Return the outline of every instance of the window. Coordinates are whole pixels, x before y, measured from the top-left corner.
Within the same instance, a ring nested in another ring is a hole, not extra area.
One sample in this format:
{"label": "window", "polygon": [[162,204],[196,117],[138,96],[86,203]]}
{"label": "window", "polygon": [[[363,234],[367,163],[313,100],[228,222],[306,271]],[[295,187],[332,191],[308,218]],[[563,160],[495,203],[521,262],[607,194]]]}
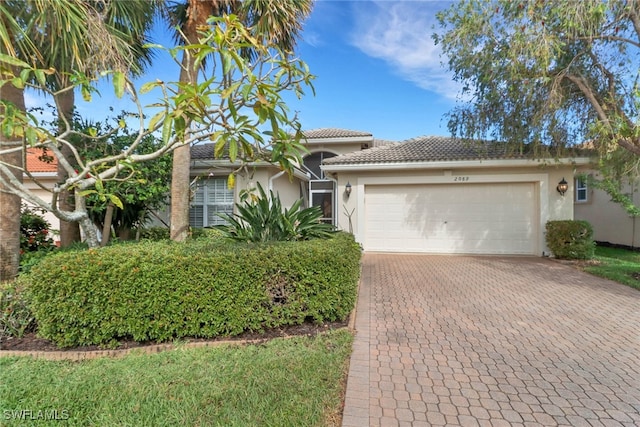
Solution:
{"label": "window", "polygon": [[227,188],[227,178],[212,178],[198,181],[196,186],[194,198],[191,204],[190,211],[190,224],[192,227],[199,228],[225,224],[227,222],[216,214],[224,213],[232,215],[234,204],[234,191]]}
{"label": "window", "polygon": [[575,202],[588,202],[588,191],[587,182],[585,178],[575,178]]}

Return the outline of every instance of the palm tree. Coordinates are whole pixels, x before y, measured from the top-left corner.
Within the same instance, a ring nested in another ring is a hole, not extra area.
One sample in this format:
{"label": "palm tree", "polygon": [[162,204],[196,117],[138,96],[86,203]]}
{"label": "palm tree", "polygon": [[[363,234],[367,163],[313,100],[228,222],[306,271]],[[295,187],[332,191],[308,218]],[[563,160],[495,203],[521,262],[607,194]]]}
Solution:
{"label": "palm tree", "polygon": [[[0,282],[12,280],[17,276],[20,256],[20,220],[21,198],[7,190],[2,183],[5,180],[0,180]],[[28,51],[33,46],[24,35],[24,27],[15,11],[19,10],[15,1],[8,1],[0,4],[0,53],[14,55],[20,51]],[[6,172],[22,183],[22,177],[23,157],[20,148],[22,144],[22,138],[17,135],[0,132],[0,152],[4,152],[0,157],[0,163],[7,167]],[[24,90],[10,85],[5,85],[0,92],[0,114],[6,114],[5,108],[15,108],[21,111],[25,111]],[[16,150],[8,153],[3,150],[16,148]],[[4,174],[1,169],[0,174]]]}
{"label": "palm tree", "polygon": [[[149,32],[158,5],[158,1],[129,1],[95,2],[83,0],[56,2],[52,4],[65,7],[67,11],[63,14],[49,2],[35,2],[34,7],[34,28],[40,29],[30,34],[36,44],[41,47],[44,68],[50,66],[58,70],[48,81],[50,89],[58,90],[69,86],[72,71],[81,71],[91,76],[102,70],[111,70],[140,74],[151,61],[151,51],[142,47],[146,41],[145,35]],[[72,120],[75,103],[75,91],[70,91],[58,92],[56,101],[58,108],[59,124],[60,132],[64,130]],[[76,241],[80,241],[80,230],[77,222],[73,223],[61,220],[60,229],[61,246],[65,247]],[[60,198],[60,210],[73,210],[73,194],[63,193]],[[61,183],[68,178],[68,172],[60,162],[58,168],[58,179]],[[71,148],[63,145],[61,152],[67,158],[71,158]]]}
{"label": "palm tree", "polygon": [[[0,179],[0,282],[11,280],[17,276],[20,256],[20,220],[21,200],[19,196],[4,191]],[[24,91],[6,84],[1,91],[0,100],[10,102],[18,109],[25,110]],[[14,178],[22,182],[22,152],[17,150],[14,152],[0,155],[0,162],[13,169]],[[7,136],[0,132],[0,151],[10,148],[16,148],[22,146],[22,140],[13,136]],[[4,108],[0,105],[0,114]]]}
{"label": "palm tree", "polygon": [[[19,58],[40,68],[54,67],[58,72],[48,81],[51,88],[63,88],[69,83],[68,76],[73,70],[89,74],[100,69],[140,72],[150,58],[143,48],[145,34],[151,25],[157,2],[134,1],[97,2],[85,0],[5,0],[0,3],[0,52]],[[0,281],[11,279],[17,275],[19,259],[20,198],[0,189]],[[20,111],[25,111],[24,90],[6,84],[0,92],[0,101],[9,103]],[[75,104],[74,91],[59,92],[57,100],[61,122],[69,121]],[[0,157],[0,162],[13,169],[16,179],[22,180],[22,149]],[[18,149],[23,145],[20,137],[2,135],[0,139],[0,149],[15,145]],[[70,242],[69,235],[63,229],[65,244]]]}
{"label": "palm tree", "polygon": [[[256,0],[248,1],[226,0],[187,0],[187,3],[177,3],[170,7],[167,16],[170,24],[181,29],[182,33],[178,39],[181,43],[192,44],[198,42],[198,28],[204,25],[209,17],[233,13],[239,16],[245,25],[251,28],[253,35],[276,44],[286,51],[292,51],[305,19],[311,12],[314,0]],[[185,241],[189,227],[189,194],[190,146],[186,144],[175,149],[173,153],[172,185],[171,190],[171,239],[178,241]],[[196,83],[197,75],[193,58],[185,51],[182,61],[180,83]],[[255,52],[246,52],[247,56],[254,58]]]}

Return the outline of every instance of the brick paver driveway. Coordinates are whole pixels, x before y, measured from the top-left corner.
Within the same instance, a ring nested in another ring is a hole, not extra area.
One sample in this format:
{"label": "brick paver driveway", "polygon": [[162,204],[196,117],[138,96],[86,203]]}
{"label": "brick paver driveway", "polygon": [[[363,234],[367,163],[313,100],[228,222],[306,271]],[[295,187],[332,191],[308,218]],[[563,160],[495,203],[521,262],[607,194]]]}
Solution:
{"label": "brick paver driveway", "polygon": [[640,291],[591,276],[551,260],[525,257],[516,258],[365,254],[356,320],[356,337],[349,375],[343,420],[343,426],[449,425],[478,426],[640,426]]}

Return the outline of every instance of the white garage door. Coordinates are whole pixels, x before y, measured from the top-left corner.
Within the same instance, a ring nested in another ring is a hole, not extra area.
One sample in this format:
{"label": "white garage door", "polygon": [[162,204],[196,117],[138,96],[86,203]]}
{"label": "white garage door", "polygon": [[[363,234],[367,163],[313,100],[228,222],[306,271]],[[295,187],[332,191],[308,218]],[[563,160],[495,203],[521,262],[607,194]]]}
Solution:
{"label": "white garage door", "polygon": [[369,251],[449,253],[470,254],[537,254],[538,206],[534,183],[492,183],[488,184],[452,184],[365,186],[365,236],[364,249]]}

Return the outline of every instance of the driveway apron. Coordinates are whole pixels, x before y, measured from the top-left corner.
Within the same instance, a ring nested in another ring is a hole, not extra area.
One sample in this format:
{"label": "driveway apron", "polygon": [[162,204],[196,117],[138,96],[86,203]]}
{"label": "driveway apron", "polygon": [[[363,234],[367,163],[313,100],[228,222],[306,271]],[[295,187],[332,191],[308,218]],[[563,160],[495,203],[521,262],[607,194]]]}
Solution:
{"label": "driveway apron", "polygon": [[383,426],[591,426],[640,426],[640,291],[592,276],[552,260],[529,257],[502,258],[368,253],[364,255],[355,324],[356,333],[349,373],[343,418],[344,427]]}

